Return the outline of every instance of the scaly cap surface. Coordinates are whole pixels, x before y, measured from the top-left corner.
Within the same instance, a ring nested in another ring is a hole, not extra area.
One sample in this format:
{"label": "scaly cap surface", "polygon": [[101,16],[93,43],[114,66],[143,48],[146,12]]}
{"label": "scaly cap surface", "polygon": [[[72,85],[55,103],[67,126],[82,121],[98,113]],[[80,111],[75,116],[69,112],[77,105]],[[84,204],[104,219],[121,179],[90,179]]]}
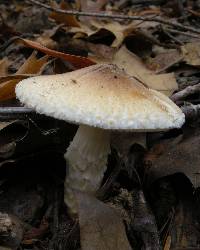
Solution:
{"label": "scaly cap surface", "polygon": [[85,124],[106,129],[150,131],[153,130],[162,130],[172,128],[181,127],[185,120],[184,114],[168,97],[154,90],[148,89],[141,83],[127,74],[116,66],[111,64],[98,64],[86,68],[63,74],[33,77],[23,80],[16,86],[16,94],[18,99],[27,106],[34,109],[39,113],[54,117],[55,118],[79,124]]}

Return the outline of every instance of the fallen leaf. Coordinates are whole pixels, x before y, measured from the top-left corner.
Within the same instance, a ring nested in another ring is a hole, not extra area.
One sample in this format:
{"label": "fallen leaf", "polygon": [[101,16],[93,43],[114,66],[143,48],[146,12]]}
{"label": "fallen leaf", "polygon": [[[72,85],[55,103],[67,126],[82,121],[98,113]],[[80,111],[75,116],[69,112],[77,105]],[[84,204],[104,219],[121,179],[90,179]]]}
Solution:
{"label": "fallen leaf", "polygon": [[129,243],[126,235],[125,228],[119,214],[112,208],[100,201],[93,197],[83,193],[76,192],[76,196],[78,201],[79,211],[79,223],[80,227],[81,247],[82,250],[130,250],[132,249]]}
{"label": "fallen leaf", "polygon": [[[49,16],[50,18],[54,19],[57,23],[61,23],[66,25],[69,26],[76,27],[80,27],[78,20],[77,20],[76,16],[72,15],[68,15],[60,13],[55,12],[51,12]],[[65,1],[62,0],[59,6],[55,1],[52,2],[51,0],[51,7],[64,10],[71,10],[70,4]]]}
{"label": "fallen leaf", "polygon": [[[123,25],[117,22],[111,21],[113,22],[105,23],[101,22],[103,21],[92,21],[92,26],[99,30],[103,28],[113,33],[115,37],[115,39],[111,45],[111,46],[115,48],[119,48],[121,45],[125,37],[134,30],[135,30],[135,27],[132,23],[127,25]],[[94,36],[94,33],[93,34]]]}
{"label": "fallen leaf", "polygon": [[37,76],[39,74],[17,74],[13,75],[9,75],[1,77],[0,78],[0,84],[3,83],[5,83],[7,81],[19,79],[20,80],[25,79],[29,77]]}
{"label": "fallen leaf", "polygon": [[108,60],[112,60],[113,57],[116,52],[116,49],[109,46],[107,46],[103,44],[99,44],[89,43],[90,42],[86,43],[86,45],[89,51],[94,54],[98,57],[103,58],[101,57],[108,59]]}
{"label": "fallen leaf", "polygon": [[176,90],[178,89],[178,85],[177,85],[175,77],[173,73],[163,74],[157,74],[154,72],[148,69],[145,64],[141,61],[139,57],[138,57],[123,46],[115,55],[113,61],[113,63],[117,65],[121,68],[124,68],[127,73],[132,76],[135,77],[148,87],[159,91],[169,96]]}
{"label": "fallen leaf", "polygon": [[39,74],[41,73],[48,62],[49,56],[44,56],[38,59],[37,58],[37,53],[35,50],[31,55],[25,62],[17,71],[16,74]]}
{"label": "fallen leaf", "polygon": [[4,122],[0,122],[0,130],[1,130],[13,123],[16,122],[15,119],[14,121]]}
{"label": "fallen leaf", "polygon": [[166,52],[160,53],[153,58],[150,58],[148,61],[147,67],[151,70],[155,71],[158,73],[162,72],[166,70],[175,64],[180,62],[183,58],[183,57],[181,54],[178,50],[171,50]]}
{"label": "fallen leaf", "polygon": [[55,49],[59,46],[57,46],[57,42],[52,39],[49,37],[45,35],[42,35],[35,40],[35,41],[46,47],[50,49]]}
{"label": "fallen leaf", "polygon": [[194,42],[192,43],[188,43],[182,46],[181,45],[181,49],[183,56],[184,61],[188,64],[195,66],[200,66],[200,42]]}
{"label": "fallen leaf", "polygon": [[[43,58],[37,59],[36,56],[37,52],[33,52],[32,54],[18,70],[16,73],[16,75],[27,74],[25,73],[33,74],[38,73],[38,74],[42,72],[44,68],[48,63],[48,61],[49,57],[47,56],[41,57]],[[17,83],[22,79],[18,77],[16,78],[18,79],[14,79],[7,81],[6,81],[0,84],[0,100],[7,100],[12,98],[15,97],[15,87]]]}
{"label": "fallen leaf", "polygon": [[143,132],[137,133],[128,132],[126,133],[121,133],[117,132],[119,133],[113,133],[113,136],[111,136],[111,141],[112,145],[122,157],[123,158],[129,157],[128,156],[128,154],[131,148],[134,144],[138,144],[142,146],[142,147],[146,149],[146,133],[141,133]]}
{"label": "fallen leaf", "polygon": [[81,6],[81,10],[84,11],[89,11],[87,12],[94,11],[92,12],[100,11],[103,7],[108,1],[109,0],[99,0],[95,1],[87,0],[80,0]]}
{"label": "fallen leaf", "polygon": [[69,62],[75,67],[78,69],[81,68],[96,64],[94,62],[88,58],[84,57],[67,54],[47,48],[40,44],[36,42],[26,39],[19,38],[18,41],[19,41],[25,46],[33,48],[53,57],[60,58]]}
{"label": "fallen leaf", "polygon": [[[100,12],[105,4],[109,1],[107,0],[98,0],[94,1],[90,0],[79,0],[79,3],[82,11],[85,12]],[[90,22],[95,19],[95,17],[91,17],[87,16],[83,17],[84,16],[80,17],[81,24],[82,23],[88,23],[86,24],[90,25]]]}
{"label": "fallen leaf", "polygon": [[168,236],[165,243],[164,248],[163,250],[170,250],[171,246],[171,236]]}
{"label": "fallen leaf", "polygon": [[6,76],[8,72],[8,68],[10,64],[9,60],[5,57],[6,58],[1,59],[0,62],[0,76]]}
{"label": "fallen leaf", "polygon": [[94,61],[98,63],[113,63],[117,65],[118,67],[123,69],[130,75],[136,78],[140,81],[146,86],[161,92],[168,96],[170,96],[174,91],[178,89],[178,86],[175,77],[173,73],[163,74],[157,74],[153,71],[147,68],[145,64],[141,61],[141,59],[131,52],[124,46],[122,46],[116,53],[111,61],[105,58],[102,58],[94,56],[90,56],[90,58]]}
{"label": "fallen leaf", "polygon": [[200,133],[197,131],[193,133],[185,138],[181,136],[179,136],[174,139],[170,139],[163,142],[154,146],[147,154],[144,159],[145,164],[147,167],[147,174],[148,176],[147,181],[149,185],[159,178],[177,173],[182,173],[186,175],[194,186],[196,188],[200,186],[200,168],[199,170],[200,160],[199,148],[200,140]]}

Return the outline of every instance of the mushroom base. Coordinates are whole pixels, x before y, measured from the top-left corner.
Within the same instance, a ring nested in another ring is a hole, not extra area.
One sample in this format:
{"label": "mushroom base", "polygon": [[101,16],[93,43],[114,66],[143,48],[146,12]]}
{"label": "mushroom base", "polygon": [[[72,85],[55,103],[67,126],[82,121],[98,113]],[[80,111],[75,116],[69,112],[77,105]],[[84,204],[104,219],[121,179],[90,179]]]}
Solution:
{"label": "mushroom base", "polygon": [[84,125],[80,125],[78,130],[73,140],[67,150],[64,156],[66,160],[68,167],[68,171],[65,182],[65,194],[64,199],[72,214],[77,213],[77,204],[75,196],[74,191],[78,191],[85,192],[91,194],[95,193],[99,187],[102,181],[106,167],[108,154],[110,153],[110,138],[109,131]]}

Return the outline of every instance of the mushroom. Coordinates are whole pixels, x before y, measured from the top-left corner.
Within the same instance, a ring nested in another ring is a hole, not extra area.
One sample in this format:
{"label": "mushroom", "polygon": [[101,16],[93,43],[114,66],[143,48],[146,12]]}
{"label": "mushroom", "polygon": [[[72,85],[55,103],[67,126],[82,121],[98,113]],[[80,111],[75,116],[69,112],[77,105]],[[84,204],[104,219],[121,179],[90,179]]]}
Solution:
{"label": "mushroom", "polygon": [[110,131],[114,130],[127,131],[160,131],[173,128],[178,128],[182,126],[185,120],[184,114],[168,97],[154,90],[146,88],[142,83],[130,76],[113,64],[98,64],[68,73],[53,75],[32,77],[21,81],[16,87],[16,95],[19,100],[28,107],[34,109],[39,113],[80,125],[74,138],[67,150],[64,156],[69,166],[65,182],[65,195],[64,199],[72,214],[77,212],[77,202],[73,191],[82,191],[94,195],[97,190],[100,186],[106,169],[107,158],[110,151]]}

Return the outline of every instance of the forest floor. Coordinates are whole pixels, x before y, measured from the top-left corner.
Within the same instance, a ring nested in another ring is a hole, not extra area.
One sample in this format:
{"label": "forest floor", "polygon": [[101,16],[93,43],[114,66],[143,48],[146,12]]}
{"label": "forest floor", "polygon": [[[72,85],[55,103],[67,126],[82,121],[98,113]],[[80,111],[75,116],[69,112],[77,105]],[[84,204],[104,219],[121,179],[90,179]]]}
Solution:
{"label": "forest floor", "polygon": [[[31,0],[0,0],[0,249],[68,250],[125,250],[129,249],[138,250],[200,249],[200,132],[199,128],[200,102],[200,1],[190,0],[96,0],[53,1]],[[15,87],[18,82],[31,76],[56,74],[68,72],[91,65],[97,63],[113,63],[146,86],[159,91],[171,98],[185,113],[186,121],[182,128],[162,132],[140,133],[113,133],[111,143],[111,152],[103,182],[95,197],[79,193],[79,216],[71,218],[64,200],[64,184],[66,172],[66,163],[63,156],[77,129],[77,125],[71,124],[32,112],[23,107],[15,97]],[[82,12],[75,15],[63,13],[71,10]],[[96,16],[87,15],[89,12]]]}

